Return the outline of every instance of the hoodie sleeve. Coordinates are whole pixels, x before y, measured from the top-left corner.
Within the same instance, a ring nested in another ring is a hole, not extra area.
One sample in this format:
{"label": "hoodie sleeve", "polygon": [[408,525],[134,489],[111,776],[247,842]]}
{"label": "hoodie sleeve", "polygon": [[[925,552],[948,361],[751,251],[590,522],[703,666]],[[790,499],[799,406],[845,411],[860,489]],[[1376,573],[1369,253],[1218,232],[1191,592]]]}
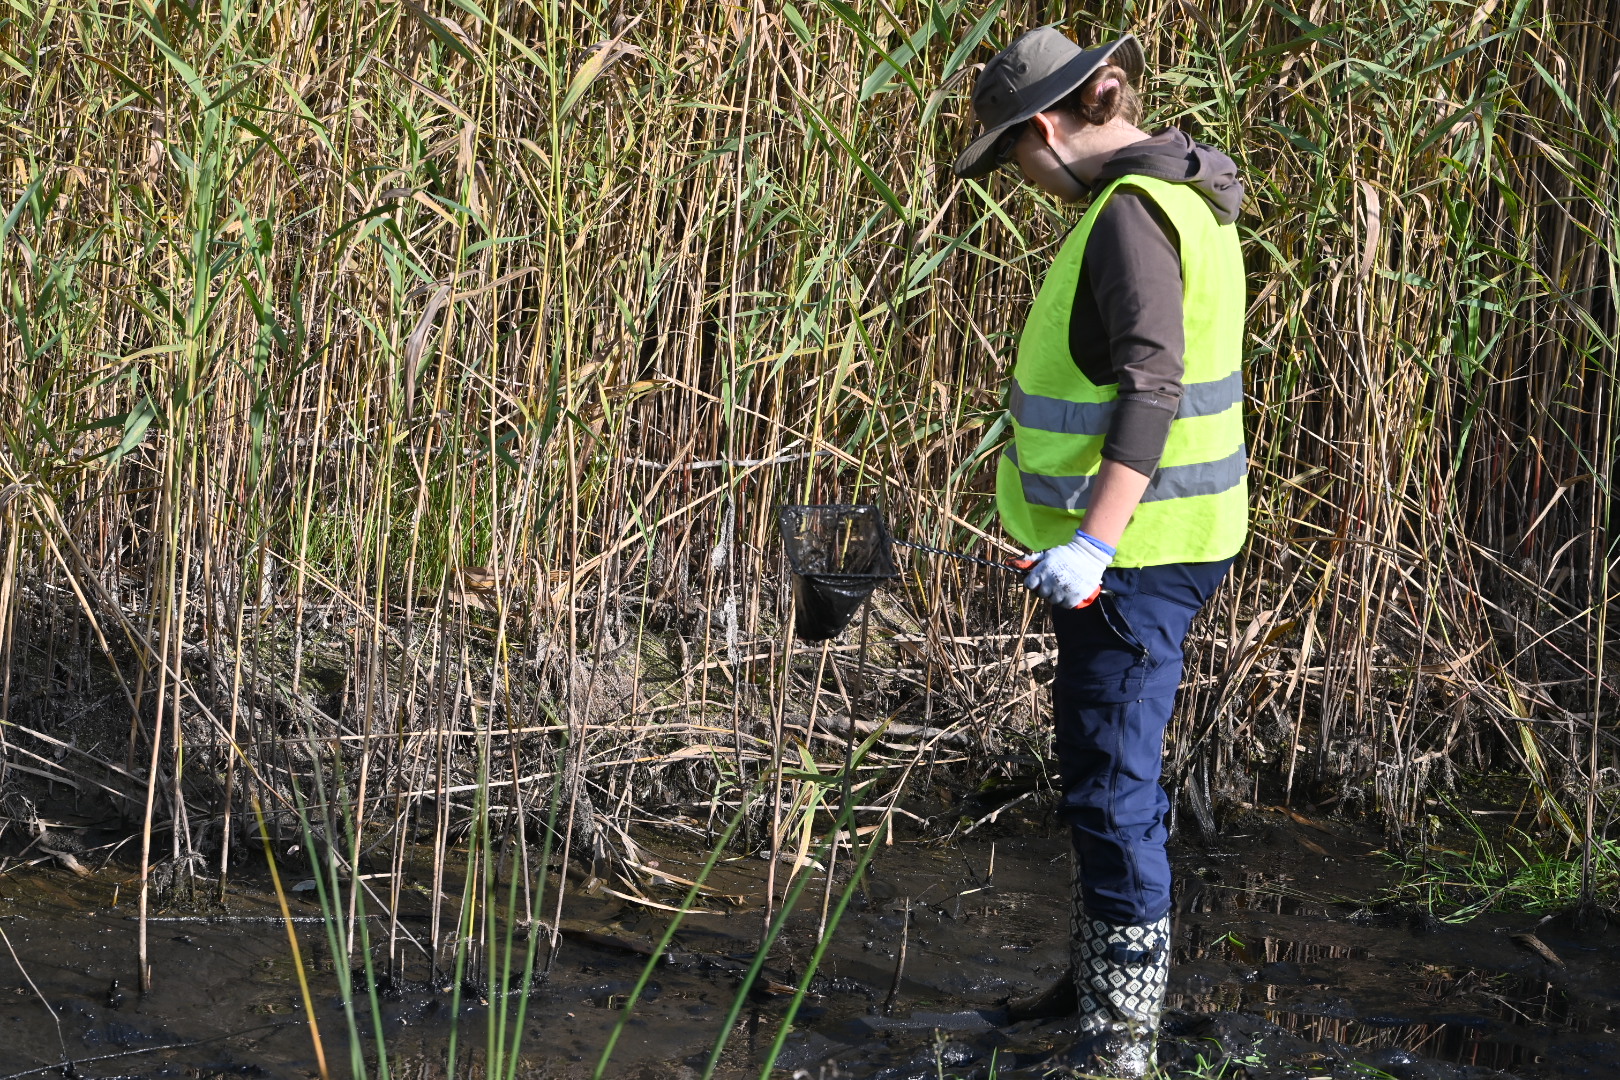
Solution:
{"label": "hoodie sleeve", "polygon": [[1116,192],[1095,222],[1086,246],[1080,290],[1090,289],[1118,391],[1118,404],[1101,455],[1151,477],[1156,469],[1182,397],[1185,348],[1179,237],[1151,200],[1124,187]]}

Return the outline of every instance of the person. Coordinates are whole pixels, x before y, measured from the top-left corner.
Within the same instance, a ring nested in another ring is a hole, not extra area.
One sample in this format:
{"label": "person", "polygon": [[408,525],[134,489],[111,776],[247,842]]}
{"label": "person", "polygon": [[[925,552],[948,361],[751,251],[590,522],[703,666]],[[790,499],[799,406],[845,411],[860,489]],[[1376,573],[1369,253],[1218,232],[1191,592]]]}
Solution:
{"label": "person", "polygon": [[1029,549],[1027,587],[1049,602],[1059,650],[1053,697],[1061,815],[1071,833],[1074,856],[1068,1008],[1078,1012],[1082,1039],[1059,1063],[1086,1073],[1135,1078],[1149,1073],[1170,964],[1170,870],[1166,849],[1169,801],[1159,784],[1163,737],[1183,671],[1183,641],[1191,622],[1224,578],[1247,533],[1247,460],[1242,419],[1242,326],[1246,302],[1243,261],[1235,224],[1244,191],[1231,158],[1173,128],[1150,135],[1138,127],[1144,54],[1133,35],[1083,50],[1053,26],[1024,33],[983,66],[973,89],[972,107],[984,130],[954,164],[958,177],[981,177],[1012,162],[1028,183],[1065,202],[1091,201],[1052,262],[1021,331],[1009,399],[1013,436],[997,465],[997,504],[1005,530]]}

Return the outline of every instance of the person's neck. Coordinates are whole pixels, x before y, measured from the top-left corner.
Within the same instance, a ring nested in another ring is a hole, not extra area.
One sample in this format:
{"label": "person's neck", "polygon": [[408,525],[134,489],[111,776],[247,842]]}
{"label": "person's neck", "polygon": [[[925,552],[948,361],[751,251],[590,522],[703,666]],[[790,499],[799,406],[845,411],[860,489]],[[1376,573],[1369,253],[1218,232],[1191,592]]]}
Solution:
{"label": "person's neck", "polygon": [[1081,130],[1068,140],[1066,159],[1074,173],[1088,184],[1094,184],[1107,161],[1121,148],[1150,138],[1148,134],[1135,126],[1121,121],[1115,121],[1108,124]]}

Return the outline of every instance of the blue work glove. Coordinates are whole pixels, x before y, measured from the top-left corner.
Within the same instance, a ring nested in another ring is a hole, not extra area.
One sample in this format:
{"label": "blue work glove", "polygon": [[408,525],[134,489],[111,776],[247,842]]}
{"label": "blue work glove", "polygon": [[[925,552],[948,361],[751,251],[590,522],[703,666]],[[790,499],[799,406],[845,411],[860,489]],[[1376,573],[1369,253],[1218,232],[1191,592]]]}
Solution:
{"label": "blue work glove", "polygon": [[1065,544],[1030,556],[1020,564],[1029,570],[1024,582],[1026,588],[1055,605],[1067,608],[1083,608],[1093,602],[1100,593],[1102,576],[1116,553],[1115,548],[1089,535],[1082,530],[1077,530],[1074,539]]}

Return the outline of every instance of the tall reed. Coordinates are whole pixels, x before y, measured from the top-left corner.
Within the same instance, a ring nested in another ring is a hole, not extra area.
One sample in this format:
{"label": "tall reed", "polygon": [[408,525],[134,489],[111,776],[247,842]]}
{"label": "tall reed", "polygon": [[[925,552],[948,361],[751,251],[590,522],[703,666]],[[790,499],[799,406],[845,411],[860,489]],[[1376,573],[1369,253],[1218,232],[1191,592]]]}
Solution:
{"label": "tall reed", "polygon": [[[1168,763],[1192,810],[1280,796],[1377,812],[1394,831],[1424,821],[1424,799],[1465,771],[1509,768],[1527,776],[1547,827],[1588,843],[1607,828],[1616,777],[1608,674],[1615,367],[1617,42],[1604,6],[1565,2],[1105,3],[1083,13],[1032,2],[565,5],[553,0],[62,5],[14,0],[0,25],[0,303],[0,709],[7,776],[73,779],[142,824],[142,885],[226,875],[248,844],[256,796],[283,851],[311,797],[338,859],[321,878],[358,934],[366,901],[349,876],[367,850],[388,852],[392,909],[407,874],[426,875],[437,899],[452,859],[467,859],[463,902],[434,906],[432,963],[459,971],[477,907],[474,870],[545,926],[561,907],[531,880],[553,792],[561,855],[647,879],[632,831],[653,827],[707,840],[752,785],[771,785],[743,837],[804,856],[833,801],[818,783],[868,717],[895,719],[870,752],[894,779],[858,815],[889,818],[917,768],[1025,769],[1046,750],[1043,704],[1051,641],[1021,592],[980,571],[914,557],[873,615],[874,680],[856,688],[848,646],[793,646],[772,512],[783,501],[878,501],[898,534],[990,555],[1004,552],[989,492],[1018,317],[1073,214],[1005,178],[957,182],[947,164],[967,137],[971,67],[1023,28],[1056,20],[1081,38],[1134,29],[1148,48],[1150,117],[1229,149],[1245,169],[1255,534],[1237,572],[1200,628]],[[332,941],[404,964],[397,926],[380,942]]]}

